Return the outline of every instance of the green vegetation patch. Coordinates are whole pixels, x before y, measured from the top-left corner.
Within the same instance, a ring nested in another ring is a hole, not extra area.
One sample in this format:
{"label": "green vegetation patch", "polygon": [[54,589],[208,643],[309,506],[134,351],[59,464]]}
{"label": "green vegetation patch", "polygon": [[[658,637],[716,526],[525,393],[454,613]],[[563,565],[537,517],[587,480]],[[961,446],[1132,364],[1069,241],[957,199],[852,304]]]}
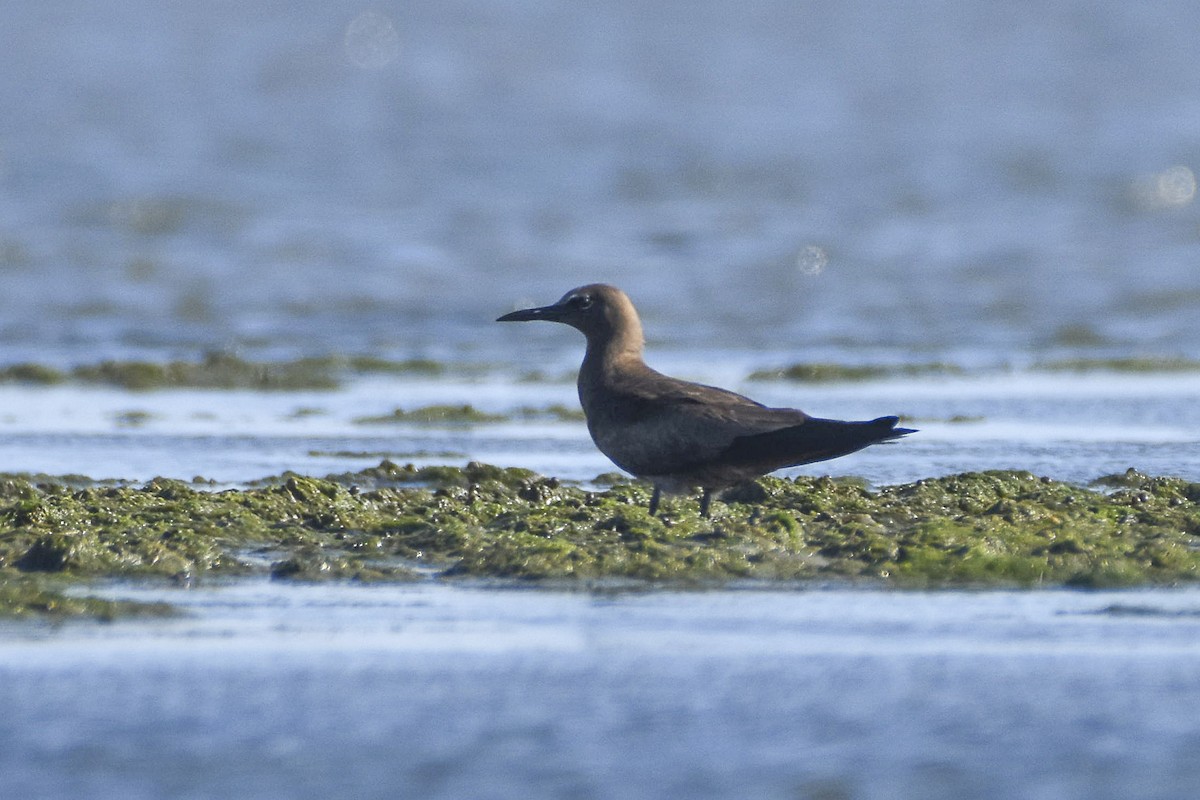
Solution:
{"label": "green vegetation patch", "polygon": [[65,370],[34,363],[22,363],[0,368],[0,383],[18,383],[38,385],[54,385],[70,382],[107,385],[138,391],[172,388],[246,389],[274,391],[287,390],[325,390],[338,388],[345,376],[375,374],[441,375],[446,371],[445,364],[427,359],[389,360],[366,356],[308,358],[277,362],[252,362],[227,353],[211,353],[198,361],[174,361],[163,363],[139,361],[106,361]]}
{"label": "green vegetation patch", "polygon": [[467,424],[506,421],[506,416],[481,411],[468,404],[462,405],[431,405],[408,410],[397,408],[387,415],[364,416],[353,419],[356,424],[382,424],[397,423],[420,424]]}
{"label": "green vegetation patch", "polygon": [[795,364],[784,368],[758,370],[751,373],[747,379],[753,381],[783,380],[808,383],[823,383],[877,380],[896,377],[910,377],[928,375],[961,375],[965,371],[957,365],[942,363],[883,365],[849,365],[816,362]]}
{"label": "green vegetation patch", "polygon": [[1107,479],[1102,489],[1085,488],[1017,472],[970,473],[872,490],[859,481],[803,477],[793,481],[773,477],[728,492],[711,519],[699,518],[695,498],[668,498],[659,518],[648,515],[649,487],[637,482],[618,482],[596,493],[524,470],[471,463],[464,468],[399,466],[386,461],[368,470],[320,479],[288,474],[246,489],[212,492],[178,481],[158,479],[141,486],[93,485],[0,479],[0,607],[0,614],[73,613],[105,616],[85,602],[58,597],[37,580],[65,582],[103,578],[165,577],[187,582],[223,575],[269,574],[276,579],[394,581],[434,574],[438,579],[475,578],[578,582],[621,580],[671,586],[719,585],[736,580],[788,581],[845,580],[899,587],[1065,586],[1106,587],[1195,581],[1200,575],[1200,484],[1130,472]]}
{"label": "green vegetation patch", "polygon": [[357,417],[354,423],[367,425],[396,423],[409,424],[472,424],[506,422],[517,420],[562,422],[584,422],[586,418],[581,408],[555,404],[542,407],[522,406],[507,414],[484,412],[469,404],[459,405],[436,404],[407,410],[398,408],[387,414]]}
{"label": "green vegetation patch", "polygon": [[1181,357],[1126,357],[1124,358],[1076,358],[1042,362],[1035,365],[1034,370],[1053,372],[1078,372],[1161,373],[1200,372],[1200,360]]}
{"label": "green vegetation patch", "polygon": [[533,420],[542,420],[564,422],[586,422],[586,417],[581,407],[577,405],[569,406],[558,403],[554,403],[543,407],[529,406],[522,406],[516,409],[515,416],[522,419]]}
{"label": "green vegetation patch", "polygon": [[315,366],[303,361],[262,364],[249,362],[232,355],[213,353],[198,362],[175,361],[164,364],[137,361],[123,362],[108,361],[75,368],[71,374],[72,379],[86,383],[107,384],[133,390],[148,390],[166,388],[200,388],[277,390],[332,389],[338,385],[336,378],[319,365]]}
{"label": "green vegetation patch", "polygon": [[42,619],[59,620],[84,618],[106,621],[135,616],[146,617],[165,617],[176,613],[170,605],[163,603],[147,603],[108,600],[65,592],[68,583],[35,575],[15,574],[7,570],[0,570],[0,619]]}

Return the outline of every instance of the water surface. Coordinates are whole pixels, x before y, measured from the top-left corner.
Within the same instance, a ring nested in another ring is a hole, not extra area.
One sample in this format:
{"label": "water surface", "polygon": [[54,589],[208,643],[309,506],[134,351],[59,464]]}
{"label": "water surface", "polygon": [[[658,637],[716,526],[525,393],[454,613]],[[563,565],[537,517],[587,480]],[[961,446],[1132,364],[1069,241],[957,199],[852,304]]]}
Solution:
{"label": "water surface", "polygon": [[[771,0],[680,2],[609,0],[568,8],[538,0],[365,5],[355,1],[183,5],[143,0],[66,0],[7,8],[0,46],[0,361],[52,358],[67,363],[129,353],[162,358],[224,349],[256,354],[368,353],[504,360],[529,351],[529,330],[493,330],[490,320],[520,303],[548,302],[576,284],[605,279],[625,286],[648,315],[651,340],[680,351],[775,348],[824,360],[937,355],[970,362],[1001,363],[1049,348],[1200,356],[1196,170],[1200,168],[1200,69],[1192,47],[1200,9],[1187,0],[1087,4],[1058,0],[1023,9],[1005,4],[863,0],[826,6]],[[537,354],[558,353],[562,341],[543,331]]]}
{"label": "water surface", "polygon": [[[212,350],[263,360],[326,354],[438,359],[451,369],[438,379],[359,379],[334,392],[121,391],[86,387],[0,387],[3,470],[142,480],[158,475],[235,484],[288,470],[323,475],[392,459],[422,463],[498,462],[584,482],[609,469],[578,423],[525,422],[475,426],[364,426],[356,418],[434,403],[471,404],[488,412],[574,401],[569,379],[582,343],[567,329],[493,324],[497,315],[599,279],[624,285],[644,312],[652,366],[827,417],[910,416],[920,435],[803,471],[859,475],[877,486],[967,470],[1017,468],[1081,483],[1130,468],[1197,479],[1197,375],[1041,374],[1027,368],[1045,359],[1200,355],[1200,223],[1194,193],[1200,161],[1200,6],[1192,2],[848,3],[474,0],[365,6],[355,0],[180,4],[139,0],[7,4],[0,46],[0,365],[29,361],[66,367],[114,358],[198,360]],[[903,594],[839,590],[694,594],[565,594],[438,586],[304,587],[251,583],[189,592],[115,587],[112,594],[168,598],[193,612],[177,622],[0,630],[0,795],[7,797],[393,797],[1180,798],[1200,785],[1196,592]],[[750,372],[804,362],[960,365],[966,375],[821,386],[746,381]]]}
{"label": "water surface", "polygon": [[567,593],[426,585],[392,587],[294,586],[253,582],[187,591],[113,588],[108,595],[174,601],[190,612],[184,619],[148,624],[6,631],[0,653],[0,789],[12,797],[544,797],[1167,798],[1188,796],[1200,778],[1200,727],[1193,712],[1200,700],[1200,595],[1196,590],[1092,593],[1064,592],[899,593],[832,589],[699,593]]}

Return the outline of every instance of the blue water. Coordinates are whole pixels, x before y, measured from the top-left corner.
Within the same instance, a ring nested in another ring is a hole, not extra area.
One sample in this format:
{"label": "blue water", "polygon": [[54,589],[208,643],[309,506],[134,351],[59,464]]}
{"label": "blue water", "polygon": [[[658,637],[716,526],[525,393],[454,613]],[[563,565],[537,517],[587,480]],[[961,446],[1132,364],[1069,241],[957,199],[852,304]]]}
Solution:
{"label": "blue water", "polygon": [[[582,421],[514,421],[474,425],[363,424],[359,418],[434,404],[471,404],[492,414],[555,403],[574,409],[578,403],[573,382],[524,382],[503,369],[489,378],[388,378],[354,381],[336,392],[268,392],[183,390],[137,393],[102,387],[0,387],[0,431],[5,459],[3,471],[85,475],[143,482],[159,475],[188,481],[197,476],[234,486],[289,470],[318,476],[373,467],[386,457],[399,463],[462,465],[472,460],[526,468],[568,480],[587,482],[615,467],[595,448]],[[1017,469],[1081,484],[1134,467],[1150,475],[1174,475],[1200,482],[1200,375],[1070,375],[1022,373],[983,374],[956,378],[923,378],[819,386],[747,381],[735,366],[692,365],[686,375],[737,389],[771,405],[798,406],[815,415],[864,419],[887,413],[904,413],[921,432],[896,444],[874,447],[844,458],[784,471],[780,474],[855,475],[879,487],[972,470]]]}
{"label": "blue water", "polygon": [[1200,596],[1196,591],[916,593],[832,590],[572,594],[437,586],[301,587],[251,583],[196,591],[111,589],[108,594],[180,602],[192,616],[178,621],[9,633],[0,650],[0,790],[6,797],[173,798],[386,798],[1081,798],[1190,798],[1200,777],[1200,676]]}
{"label": "blue water", "polygon": [[[145,480],[157,474],[235,484],[290,469],[315,475],[395,461],[516,464],[581,482],[610,469],[578,423],[366,428],[355,419],[430,403],[469,403],[490,412],[571,400],[581,341],[571,330],[491,322],[512,307],[550,302],[574,285],[603,279],[625,287],[643,312],[653,366],[826,416],[910,415],[920,435],[804,471],[859,475],[877,485],[975,469],[1018,468],[1082,483],[1130,467],[1197,480],[1198,376],[1030,373],[1029,364],[1062,357],[1200,356],[1200,212],[1194,199],[1200,159],[1200,6],[1192,2],[894,2],[450,0],[436,3],[352,2],[166,3],[148,0],[3,3],[0,63],[0,365],[30,360],[67,366],[110,358],[197,359],[215,349],[259,360],[334,353],[444,359],[445,377],[363,379],[329,393],[131,392],[85,387],[0,387],[2,469]],[[303,587],[248,584],[191,591],[113,586],[109,594],[169,599],[192,612],[183,621],[0,628],[0,797],[338,797],[1181,798],[1200,785],[1199,663],[1196,592],[899,594],[845,590],[652,594],[571,594],[430,586]],[[968,375],[817,387],[747,381],[750,372],[803,361],[960,364]]]}
{"label": "blue water", "polygon": [[575,7],[525,0],[364,4],[310,0],[234,5],[68,0],[51,4],[8,4],[0,37],[0,362],[31,358],[77,362],[111,355],[194,356],[214,347],[256,355],[351,352],[501,360],[559,352],[564,345],[547,331],[493,330],[492,318],[522,302],[549,302],[575,284],[604,279],[624,286],[644,310],[651,342],[684,355],[716,345],[782,349],[794,360],[817,358],[1012,362],[1049,348],[1200,355],[1196,169],[1200,169],[1200,66],[1193,49],[1200,8],[1186,0],[1115,3],[837,3],[606,0]]}

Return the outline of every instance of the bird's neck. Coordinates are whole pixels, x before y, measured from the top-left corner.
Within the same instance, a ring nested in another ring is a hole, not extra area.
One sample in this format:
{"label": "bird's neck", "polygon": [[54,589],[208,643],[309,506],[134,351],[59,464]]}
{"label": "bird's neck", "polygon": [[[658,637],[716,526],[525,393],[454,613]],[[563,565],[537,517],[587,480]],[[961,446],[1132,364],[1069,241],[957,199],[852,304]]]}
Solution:
{"label": "bird's neck", "polygon": [[614,372],[624,369],[643,367],[644,363],[642,359],[644,340],[640,324],[622,326],[619,330],[600,335],[588,336],[587,347],[580,375],[587,372],[590,379],[604,381],[611,378]]}
{"label": "bird's neck", "polygon": [[629,379],[648,370],[642,359],[643,343],[640,325],[622,330],[619,335],[589,336],[586,353],[579,372],[577,386],[580,400],[590,428],[615,412],[610,406],[614,392],[619,392]]}

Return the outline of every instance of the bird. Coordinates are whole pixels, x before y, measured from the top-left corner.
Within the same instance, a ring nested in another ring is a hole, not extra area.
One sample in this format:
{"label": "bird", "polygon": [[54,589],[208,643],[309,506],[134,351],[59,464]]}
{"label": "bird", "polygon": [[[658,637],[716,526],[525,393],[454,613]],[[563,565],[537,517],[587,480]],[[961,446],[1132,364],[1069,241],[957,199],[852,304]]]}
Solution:
{"label": "bird", "polygon": [[519,310],[499,316],[496,322],[551,321],[574,327],[586,337],[586,351],[578,373],[577,388],[589,432],[597,448],[621,469],[654,485],[648,513],[656,516],[663,493],[680,494],[701,489],[700,516],[709,518],[712,493],[753,480],[776,470],[840,457],[877,443],[898,439],[916,430],[898,427],[898,416],[885,416],[866,421],[846,421],[813,417],[798,409],[769,407],[729,390],[670,377],[652,369],[643,361],[644,337],[640,318],[630,298],[616,286],[597,283],[573,288],[552,305]]}

